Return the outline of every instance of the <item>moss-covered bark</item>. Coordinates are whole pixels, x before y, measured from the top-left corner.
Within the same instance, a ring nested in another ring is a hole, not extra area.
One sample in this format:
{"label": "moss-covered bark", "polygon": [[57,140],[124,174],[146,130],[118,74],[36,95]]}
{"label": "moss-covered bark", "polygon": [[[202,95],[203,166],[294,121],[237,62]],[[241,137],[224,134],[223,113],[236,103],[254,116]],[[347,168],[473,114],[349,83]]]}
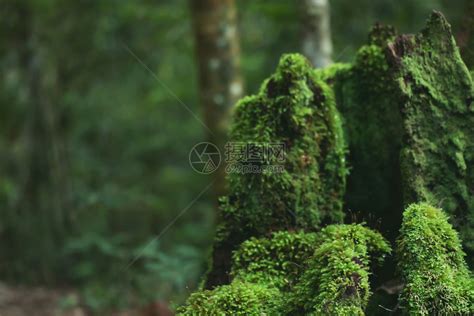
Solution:
{"label": "moss-covered bark", "polygon": [[370,262],[374,257],[378,263],[383,262],[385,255],[390,252],[390,246],[380,234],[363,226],[355,224],[351,225],[331,225],[323,229],[318,235],[315,253],[305,262],[305,270],[288,296],[288,302],[285,308],[287,315],[363,315],[371,293],[369,281]]}
{"label": "moss-covered bark", "polygon": [[217,286],[212,290],[204,290],[193,293],[184,306],[177,311],[185,315],[285,315],[284,307],[288,304],[285,297],[295,284],[305,269],[307,259],[313,255],[317,243],[318,235],[314,233],[280,231],[274,233],[268,238],[251,238],[242,243],[238,249],[233,253],[231,283],[226,285]]}
{"label": "moss-covered bark", "polygon": [[[236,107],[230,138],[232,142],[251,143],[258,147],[267,144],[281,143],[285,145],[285,159],[282,172],[246,173],[231,173],[228,177],[230,194],[222,200],[222,221],[219,228],[213,252],[212,265],[206,283],[206,289],[229,282],[231,252],[242,242],[252,236],[262,236],[272,231],[300,228],[314,231],[324,223],[341,222],[343,218],[342,203],[347,171],[345,165],[345,149],[339,115],[336,109],[332,90],[322,80],[318,79],[308,62],[300,55],[294,54],[282,56],[275,74],[265,81],[259,93],[241,100]],[[240,161],[233,164],[246,164]]]}
{"label": "moss-covered bark", "polygon": [[388,55],[395,70],[395,79],[398,85],[397,92],[403,118],[404,136],[403,148],[401,154],[401,165],[404,188],[404,200],[406,204],[413,202],[424,201],[440,206],[450,215],[452,223],[460,232],[466,250],[471,256],[474,248],[474,92],[472,79],[460,56],[459,51],[451,34],[451,28],[443,16],[434,11],[421,34],[414,36],[401,36],[388,46]]}
{"label": "moss-covered bark", "polygon": [[364,220],[375,226],[379,227],[390,240],[394,240],[401,222],[401,215],[403,210],[399,161],[399,154],[402,136],[402,123],[397,100],[393,98],[395,90],[391,70],[384,53],[387,43],[395,37],[396,33],[393,28],[376,25],[371,31],[368,44],[359,49],[353,64],[347,65],[335,65],[327,69],[318,71],[321,76],[335,88],[337,104],[343,118],[343,124],[349,150],[348,163],[350,171],[347,181],[347,189],[345,199],[345,207],[353,213],[358,220]]}
{"label": "moss-covered bark", "polygon": [[313,255],[317,242],[318,237],[316,233],[305,233],[301,231],[294,233],[283,231],[272,234],[271,238],[252,238],[244,242],[233,255],[232,277],[245,280],[249,282],[270,284],[278,288],[283,291],[288,291],[295,285],[306,266],[306,260]]}
{"label": "moss-covered bark", "polygon": [[280,309],[283,304],[283,299],[278,289],[274,287],[269,287],[263,284],[251,283],[236,280],[230,284],[217,287],[213,290],[204,290],[193,293],[189,298],[186,305],[178,308],[178,315],[189,316],[231,316],[238,315],[242,316],[281,315]]}
{"label": "moss-covered bark", "polygon": [[349,149],[349,166],[351,170],[348,180],[346,199],[346,207],[358,216],[361,212],[364,219],[381,230],[390,240],[394,240],[401,221],[403,206],[413,202],[426,201],[442,206],[451,216],[451,221],[460,232],[464,247],[471,258],[474,250],[474,133],[474,99],[471,75],[464,64],[451,34],[450,26],[440,13],[434,12],[420,35],[396,35],[392,29],[378,26],[374,27],[368,44],[358,51],[354,64],[347,66],[336,65],[328,69],[319,71],[319,76],[332,85],[336,93],[337,105],[343,116],[343,123]]}
{"label": "moss-covered bark", "polygon": [[398,268],[405,284],[401,297],[401,309],[405,314],[414,315],[474,315],[474,280],[468,271],[458,234],[448,222],[448,218],[441,210],[424,203],[410,205],[404,213],[402,225],[397,245]]}
{"label": "moss-covered bark", "polygon": [[246,241],[233,253],[232,278],[231,284],[218,286],[211,290],[202,290],[193,294],[179,311],[184,315],[315,315],[363,315],[371,292],[368,280],[370,262],[374,257],[379,264],[390,250],[388,244],[381,235],[361,225],[330,225],[317,233],[291,232],[276,232],[269,238],[252,238]]}

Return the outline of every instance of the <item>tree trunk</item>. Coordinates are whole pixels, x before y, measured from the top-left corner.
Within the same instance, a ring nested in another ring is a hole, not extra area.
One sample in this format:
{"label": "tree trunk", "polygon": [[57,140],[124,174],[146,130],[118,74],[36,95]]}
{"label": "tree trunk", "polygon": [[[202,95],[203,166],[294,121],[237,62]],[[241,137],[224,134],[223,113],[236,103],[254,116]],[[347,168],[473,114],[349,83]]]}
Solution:
{"label": "tree trunk", "polygon": [[46,45],[39,42],[39,36],[30,28],[28,38],[28,46],[23,48],[24,57],[22,67],[27,79],[28,99],[29,109],[26,124],[26,142],[21,189],[15,209],[15,214],[10,220],[9,226],[13,228],[9,232],[13,241],[15,254],[11,259],[21,262],[26,267],[34,264],[38,267],[28,275],[24,274],[24,279],[32,280],[53,281],[53,272],[57,263],[58,247],[66,234],[70,219],[68,204],[69,199],[67,166],[65,145],[58,123],[59,114],[58,103],[60,94],[59,83],[57,78],[58,68],[52,56],[48,52]]}
{"label": "tree trunk", "polygon": [[474,70],[474,4],[472,1],[468,1],[465,5],[464,18],[463,16],[461,28],[457,35],[457,41],[460,48],[461,55],[467,67],[472,71]]}
{"label": "tree trunk", "polygon": [[332,51],[332,45],[330,27],[330,13],[328,0],[305,0],[301,2],[302,22],[302,52],[311,62],[316,68],[323,68],[332,63],[331,57]]}
{"label": "tree trunk", "polygon": [[225,174],[224,147],[227,140],[228,123],[230,111],[236,102],[243,96],[243,82],[240,72],[240,52],[239,41],[236,23],[236,8],[233,0],[190,0],[192,16],[199,76],[199,96],[205,123],[209,129],[208,139],[218,147],[223,158],[220,166],[214,174],[216,178],[214,191],[217,196],[225,195]]}
{"label": "tree trunk", "polygon": [[[466,66],[461,59],[451,31],[451,26],[440,12],[434,11],[422,33],[414,37],[406,36],[397,38],[388,47],[389,62],[394,65],[395,73],[394,78],[398,84],[397,90],[393,96],[398,99],[403,121],[403,140],[400,158],[404,204],[408,205],[415,202],[426,202],[441,208],[449,215],[451,223],[458,230],[470,268],[474,267],[474,201],[473,197],[474,187],[474,100],[474,84]],[[429,52],[430,58],[425,58]]]}

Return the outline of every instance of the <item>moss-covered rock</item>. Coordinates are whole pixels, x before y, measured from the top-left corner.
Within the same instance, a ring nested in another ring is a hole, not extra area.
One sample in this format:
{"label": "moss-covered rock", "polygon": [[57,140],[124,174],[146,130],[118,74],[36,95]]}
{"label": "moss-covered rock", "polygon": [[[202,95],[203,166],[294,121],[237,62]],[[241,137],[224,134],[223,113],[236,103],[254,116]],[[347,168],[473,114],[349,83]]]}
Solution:
{"label": "moss-covered rock", "polygon": [[399,36],[389,46],[387,52],[395,71],[395,78],[397,82],[397,98],[400,102],[403,120],[404,138],[401,160],[402,175],[404,184],[404,200],[406,204],[422,200],[441,207],[450,215],[452,223],[459,229],[466,251],[472,256],[474,248],[474,92],[472,79],[460,56],[459,51],[451,34],[451,28],[441,13],[433,12],[424,30],[417,36]]}
{"label": "moss-covered rock", "polygon": [[405,284],[401,297],[401,309],[405,314],[414,315],[474,315],[474,280],[467,269],[460,241],[456,232],[448,222],[448,217],[439,209],[425,203],[410,205],[404,213],[402,225],[397,245],[398,268]]}
{"label": "moss-covered rock", "polygon": [[[277,143],[285,145],[285,156],[282,172],[240,173],[229,173],[228,178],[230,194],[222,199],[221,223],[219,227],[213,252],[211,268],[205,286],[209,288],[229,282],[231,252],[243,241],[253,236],[263,236],[272,231],[300,228],[308,230],[316,230],[324,223],[341,222],[343,218],[342,205],[347,170],[345,166],[345,148],[339,115],[336,109],[333,92],[326,83],[318,78],[305,58],[297,54],[291,54],[282,56],[275,74],[265,81],[259,93],[241,100],[236,107],[231,128],[230,141],[240,143],[250,143],[257,147]],[[237,166],[250,164],[247,162],[231,161],[230,165]],[[276,163],[270,159],[266,164]]]}

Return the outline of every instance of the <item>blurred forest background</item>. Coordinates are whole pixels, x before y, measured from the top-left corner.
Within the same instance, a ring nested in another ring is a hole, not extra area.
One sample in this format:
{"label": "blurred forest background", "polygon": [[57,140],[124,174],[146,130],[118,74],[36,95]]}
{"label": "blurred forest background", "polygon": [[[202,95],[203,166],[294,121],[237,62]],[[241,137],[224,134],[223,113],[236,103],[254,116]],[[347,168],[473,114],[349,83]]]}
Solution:
{"label": "blurred forest background", "polygon": [[[216,181],[213,190],[206,190],[213,178],[196,173],[188,163],[189,150],[197,143],[210,139],[218,144],[223,142],[225,129],[218,121],[226,115],[226,108],[242,95],[255,93],[263,79],[271,73],[282,53],[304,51],[308,28],[306,13],[300,1],[220,1],[150,0],[125,1],[0,0],[0,282],[6,285],[76,289],[81,301],[61,301],[65,305],[81,304],[87,310],[101,313],[157,302],[179,304],[196,288],[205,270],[215,226],[216,195],[223,193],[223,182]],[[419,31],[432,9],[441,10],[452,24],[455,34],[461,34],[469,0],[330,0],[330,33],[325,33],[332,44],[332,62],[351,61],[356,50],[365,43],[371,26],[378,21],[408,33]],[[214,50],[206,41],[206,30],[221,19],[236,25],[238,31],[231,34],[231,41],[217,57],[232,70],[211,79],[206,73],[203,59]],[[227,89],[226,83],[235,88],[219,100],[209,101],[208,89]],[[213,5],[222,11],[213,16],[211,10]],[[210,135],[203,122],[216,132]]]}

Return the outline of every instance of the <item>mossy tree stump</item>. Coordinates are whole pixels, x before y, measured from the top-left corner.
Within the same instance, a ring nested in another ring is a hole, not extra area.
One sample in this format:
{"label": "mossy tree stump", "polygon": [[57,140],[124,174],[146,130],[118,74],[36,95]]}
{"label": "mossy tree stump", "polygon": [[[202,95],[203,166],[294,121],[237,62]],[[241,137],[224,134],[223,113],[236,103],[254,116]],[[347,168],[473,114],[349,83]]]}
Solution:
{"label": "mossy tree stump", "polygon": [[[462,60],[448,24],[440,13],[434,12],[419,35],[396,35],[393,29],[377,26],[372,31],[369,42],[358,51],[355,62],[350,65],[338,64],[315,72],[300,55],[283,55],[275,74],[265,81],[258,95],[245,98],[237,105],[230,140],[256,145],[281,142],[287,146],[283,172],[229,174],[230,194],[222,199],[222,217],[212,255],[212,264],[203,289],[193,294],[179,311],[185,315],[308,315],[364,315],[372,291],[369,282],[371,262],[380,262],[390,250],[390,245],[380,234],[360,224],[326,224],[343,221],[343,201],[370,222],[369,215],[383,221],[378,226],[392,242],[401,224],[397,245],[398,273],[406,284],[394,309],[409,314],[474,314],[474,283],[465,261],[460,239],[453,227],[458,228],[471,264],[474,247],[474,94],[472,78]],[[351,174],[347,193],[344,199],[345,180],[347,172],[345,138],[349,141]],[[344,117],[344,136],[336,104]],[[413,202],[422,202],[409,206],[403,214],[403,207]],[[431,205],[442,206],[446,214]]]}
{"label": "mossy tree stump", "polygon": [[473,83],[469,72],[462,59],[451,32],[450,26],[440,12],[433,12],[424,30],[419,35],[398,37],[388,46],[387,54],[394,69],[398,95],[403,119],[404,137],[401,159],[401,167],[404,189],[404,204],[423,201],[439,206],[450,215],[450,220],[459,231],[465,249],[471,258],[471,265],[474,248],[474,96]]}
{"label": "mossy tree stump", "polygon": [[[229,279],[231,253],[243,241],[253,236],[264,236],[273,231],[298,229],[316,230],[324,224],[342,222],[343,218],[342,205],[347,170],[345,164],[345,148],[339,114],[336,108],[333,92],[326,83],[316,77],[312,68],[303,56],[296,54],[283,56],[274,75],[265,81],[259,93],[241,100],[236,107],[230,137],[232,142],[252,144],[258,146],[275,143],[285,144],[285,159],[282,172],[244,173],[229,173],[228,178],[230,194],[222,199],[221,218],[212,257],[212,265],[206,281],[205,287],[210,289],[217,285],[228,283]],[[246,164],[240,162],[233,164]]]}

